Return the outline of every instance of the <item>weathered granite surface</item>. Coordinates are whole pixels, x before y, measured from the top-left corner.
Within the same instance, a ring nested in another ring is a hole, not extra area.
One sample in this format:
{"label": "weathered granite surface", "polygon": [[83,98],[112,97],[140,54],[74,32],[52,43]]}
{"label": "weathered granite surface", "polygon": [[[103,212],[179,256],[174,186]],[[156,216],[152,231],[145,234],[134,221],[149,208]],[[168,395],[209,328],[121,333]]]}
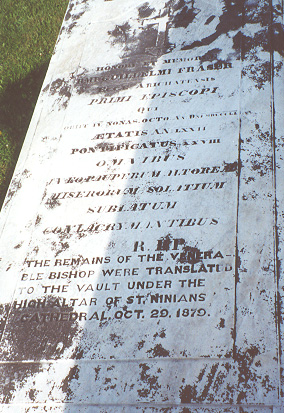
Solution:
{"label": "weathered granite surface", "polygon": [[279,0],[210,1],[200,0],[96,0],[71,0],[63,24],[55,50],[0,218],[1,345],[0,350],[0,410],[4,412],[74,412],[267,413],[284,412],[283,394],[282,349],[284,175],[283,146],[283,48],[283,3]]}

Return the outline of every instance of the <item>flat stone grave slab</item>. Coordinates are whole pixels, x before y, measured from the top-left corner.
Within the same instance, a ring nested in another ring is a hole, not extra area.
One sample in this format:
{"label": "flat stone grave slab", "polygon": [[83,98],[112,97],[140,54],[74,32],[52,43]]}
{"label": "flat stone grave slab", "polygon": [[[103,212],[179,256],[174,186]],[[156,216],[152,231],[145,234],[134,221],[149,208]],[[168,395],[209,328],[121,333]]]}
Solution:
{"label": "flat stone grave slab", "polygon": [[62,27],[55,50],[0,217],[1,317],[0,376],[1,412],[102,412],[279,413],[284,411],[282,388],[283,210],[283,13],[281,0],[208,1],[202,0],[119,0],[71,0]]}

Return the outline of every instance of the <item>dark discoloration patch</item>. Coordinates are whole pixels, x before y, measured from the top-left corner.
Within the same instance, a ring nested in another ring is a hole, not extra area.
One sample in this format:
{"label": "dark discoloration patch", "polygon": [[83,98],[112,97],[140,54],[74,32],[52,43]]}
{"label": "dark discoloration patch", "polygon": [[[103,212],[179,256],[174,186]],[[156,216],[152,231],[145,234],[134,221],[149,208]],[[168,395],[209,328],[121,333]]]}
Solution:
{"label": "dark discoloration patch", "polygon": [[262,90],[265,85],[265,84],[271,81],[271,66],[270,62],[266,61],[268,62],[253,62],[253,64],[249,65],[246,66],[242,71],[242,76],[247,76],[254,81],[255,85],[256,88],[260,90],[261,88]]}
{"label": "dark discoloration patch", "polygon": [[122,341],[120,336],[119,336],[114,333],[113,333],[111,334],[110,335],[110,339],[114,344],[114,348],[116,348],[120,346],[123,346],[124,342]]}
{"label": "dark discoloration patch", "polygon": [[63,24],[59,35],[59,39],[64,32],[65,32],[69,35],[70,35],[74,27],[76,27],[78,22],[80,18],[84,15],[88,8],[88,5],[86,0],[79,0],[73,1],[71,0],[68,7]]}
{"label": "dark discoloration patch", "polygon": [[36,389],[30,389],[29,393],[29,397],[32,402],[34,402],[36,398],[36,394],[38,393]]}
{"label": "dark discoloration patch", "polygon": [[202,63],[208,61],[217,61],[216,63],[218,64],[225,63],[225,62],[219,59],[219,54],[222,50],[218,48],[214,48],[205,53],[204,55],[200,56],[200,63]]}
{"label": "dark discoloration patch", "polygon": [[10,304],[1,304],[0,307],[0,340],[1,340],[8,317],[9,312],[10,308]]}
{"label": "dark discoloration patch", "polygon": [[99,366],[97,367],[95,367],[94,370],[96,374],[95,379],[96,382],[99,378],[99,374],[101,370],[101,367]]}
{"label": "dark discoloration patch", "polygon": [[219,18],[219,23],[216,28],[215,32],[204,38],[187,45],[183,46],[182,50],[189,50],[198,47],[207,46],[212,43],[222,35],[238,29],[242,27],[243,22],[242,17],[244,0],[241,0],[237,2],[233,2],[229,0],[224,0],[223,14]]}
{"label": "dark discoloration patch", "polygon": [[107,71],[90,73],[85,72],[77,76],[75,84],[76,91],[80,94],[85,93],[92,95],[96,94],[100,94],[103,96],[111,96],[117,93],[131,88],[142,82],[143,78],[148,75],[153,68],[157,60],[155,57],[142,55],[141,56],[129,57],[124,58],[119,65]]}
{"label": "dark discoloration patch", "polygon": [[263,132],[259,125],[260,124],[255,124],[255,129],[257,130],[258,134],[258,139],[259,139],[264,142],[270,143],[272,139],[270,131],[267,131]]}
{"label": "dark discoloration patch", "polygon": [[35,226],[38,226],[40,223],[42,219],[43,218],[39,215],[37,215],[35,223]]}
{"label": "dark discoloration patch", "polygon": [[75,357],[75,359],[78,360],[82,359],[84,356],[84,350],[80,348],[81,349],[77,348],[75,354],[76,352]]}
{"label": "dark discoloration patch", "polygon": [[166,330],[164,329],[161,330],[161,331],[154,334],[153,338],[155,339],[159,337],[161,338],[165,338],[166,336],[166,332],[165,334]]}
{"label": "dark discoloration patch", "polygon": [[185,245],[183,248],[183,250],[179,258],[177,259],[177,263],[184,263],[195,264],[203,261],[201,260],[200,255],[200,251],[198,248]]}
{"label": "dark discoloration patch", "polygon": [[252,372],[251,368],[250,368],[254,362],[255,357],[259,355],[260,351],[259,347],[255,346],[252,346],[249,348],[244,352],[240,352],[240,350],[236,355],[236,361],[238,362],[239,368],[239,372],[238,381],[240,385],[243,384],[247,384],[249,380],[253,381],[257,380],[256,372]]}
{"label": "dark discoloration patch", "polygon": [[5,197],[4,209],[7,207],[11,200],[17,192],[21,189],[22,185],[21,180],[16,178],[12,180],[7,194],[6,199]]}
{"label": "dark discoloration patch", "polygon": [[167,7],[171,7],[171,9],[173,13],[173,17],[172,21],[171,26],[175,28],[179,28],[181,27],[185,28],[191,23],[192,23],[200,11],[200,10],[194,7],[195,1],[193,0],[189,1],[181,0],[176,1],[170,0],[166,5]]}
{"label": "dark discoloration patch", "polygon": [[[279,54],[283,55],[284,46],[284,34],[283,25],[279,19],[281,11],[274,8],[274,21],[271,23],[271,12],[269,3],[261,0],[253,5],[245,5],[244,0],[237,1],[224,0],[223,14],[219,18],[219,22],[214,32],[200,40],[194,41],[193,43],[184,45],[181,50],[187,50],[210,45],[222,35],[237,32],[233,37],[233,46],[235,53],[238,57],[242,54],[242,59],[253,64],[246,66],[242,74],[252,79],[258,89],[263,88],[264,84],[270,81],[271,75],[269,58],[266,62],[259,59],[259,51],[265,51],[270,53],[275,49]],[[244,34],[243,29],[246,25],[256,25],[259,24],[262,28],[250,35]],[[214,16],[211,16],[205,24],[214,20]],[[218,58],[218,53],[215,53],[215,58]]]}
{"label": "dark discoloration patch", "polygon": [[66,397],[66,401],[72,400],[72,398],[74,395],[71,389],[70,385],[73,380],[79,380],[79,370],[78,366],[75,366],[71,367],[68,374],[62,382],[61,387],[62,391],[65,393]]}
{"label": "dark discoloration patch", "polygon": [[[196,384],[190,385],[183,385],[180,390],[180,397],[181,403],[202,402],[213,402],[215,393],[226,378],[226,374],[224,372],[218,371],[218,365],[219,364],[215,363],[209,367],[209,366],[202,370],[198,380]],[[232,398],[228,395],[226,395],[226,401],[232,404]],[[204,381],[202,385],[200,385],[200,381]]]}
{"label": "dark discoloration patch", "polygon": [[141,388],[138,389],[137,392],[140,398],[143,398],[154,397],[157,392],[161,387],[159,384],[158,379],[158,375],[153,375],[149,374],[150,367],[145,363],[141,363],[140,365],[139,363],[140,370],[141,368],[140,377],[141,381],[145,384],[145,387]]}
{"label": "dark discoloration patch", "polygon": [[58,78],[51,83],[46,85],[42,92],[44,93],[49,91],[49,93],[53,96],[57,97],[55,100],[54,105],[56,104],[57,105],[57,109],[66,109],[70,100],[71,96],[71,92],[73,85],[73,74],[71,74],[69,79],[64,79]]}
{"label": "dark discoloration patch", "polygon": [[228,173],[226,172],[239,172],[241,167],[241,162],[235,161],[237,162],[229,163],[224,162],[223,164],[224,170],[224,172]]}
{"label": "dark discoloration patch", "polygon": [[112,390],[116,388],[116,384],[111,384],[112,380],[111,378],[107,378],[106,376],[104,383],[104,385],[107,385],[102,389],[107,392],[107,391],[111,389]]}
{"label": "dark discoloration patch", "polygon": [[71,90],[72,84],[70,80],[66,80],[58,78],[51,83],[49,90],[51,95],[55,95],[59,97],[56,100],[56,104],[57,102],[59,109],[60,107],[66,109],[67,106],[71,97]]}
{"label": "dark discoloration patch", "polygon": [[22,247],[23,243],[22,241],[21,243],[17,244],[14,248],[14,249],[18,249]]}
{"label": "dark discoloration patch", "polygon": [[161,344],[157,344],[154,348],[151,348],[151,349],[147,351],[147,355],[148,354],[150,358],[165,357],[170,357],[170,352],[167,350],[163,348]]}
{"label": "dark discoloration patch", "polygon": [[65,19],[63,20],[68,21],[72,16],[72,14],[71,13],[74,7],[74,3],[75,2],[71,1],[69,2],[69,6],[65,16]]}
{"label": "dark discoloration patch", "polygon": [[245,179],[245,183],[248,184],[251,182],[254,182],[255,180],[255,178],[253,177],[249,177]]}
{"label": "dark discoloration patch", "polygon": [[[202,380],[206,371],[206,368],[203,368],[200,372],[197,378],[199,382]],[[185,380],[184,378],[183,383]]]}
{"label": "dark discoloration patch", "polygon": [[153,8],[151,8],[150,9],[148,1],[138,8],[139,19],[140,18],[145,18],[150,17],[150,15],[156,10]]}
{"label": "dark discoloration patch", "polygon": [[157,242],[158,245],[156,250],[161,251],[168,251],[170,250],[170,246],[173,239],[172,235],[170,234],[169,234],[164,237],[161,237]]}
{"label": "dark discoloration patch", "polygon": [[186,385],[187,386],[183,386],[180,390],[180,397],[181,403],[191,403],[191,402],[196,400],[197,396],[197,388],[196,386]]}
{"label": "dark discoloration patch", "polygon": [[144,347],[145,343],[145,340],[140,340],[142,341],[138,342],[138,350],[140,350]]}
{"label": "dark discoloration patch", "polygon": [[46,199],[45,205],[46,205],[48,209],[53,209],[61,205],[61,204],[58,199],[57,199],[53,197]]}
{"label": "dark discoloration patch", "polygon": [[175,27],[186,27],[195,17],[196,13],[193,7],[193,2],[186,4],[184,0],[169,1],[161,11],[156,16],[154,8],[149,8],[147,3],[141,6],[137,9],[138,15],[138,19],[141,23],[139,30],[133,28],[130,21],[126,21],[120,25],[116,25],[113,29],[108,32],[110,38],[109,42],[114,45],[119,44],[121,47],[121,61],[109,70],[99,73],[83,73],[77,77],[75,85],[76,89],[79,94],[83,93],[94,94],[99,93],[105,96],[111,96],[116,93],[133,87],[139,84],[151,71],[154,67],[159,57],[171,50],[172,46],[169,42],[168,36],[166,32],[159,32],[158,27],[159,19],[169,15],[169,24]]}
{"label": "dark discoloration patch", "polygon": [[[188,246],[184,239],[176,239],[175,241],[177,244],[173,251],[174,252],[178,253],[177,263],[184,263],[195,264],[202,261],[200,257],[201,253],[199,249],[195,247]],[[173,246],[173,235],[169,234],[157,240],[157,246],[156,251],[169,251]],[[178,247],[182,246],[182,251]]]}
{"label": "dark discoloration patch", "polygon": [[[248,403],[252,394],[256,394],[260,387],[268,393],[275,390],[275,387],[272,385],[268,376],[264,377],[261,382],[257,369],[255,367],[259,363],[254,359],[262,353],[257,346],[252,346],[244,352],[238,351],[234,357],[237,364],[237,370],[233,373],[234,377],[237,373],[237,380],[234,384],[230,383],[226,384],[226,379],[232,368],[236,369],[232,364],[227,363],[222,366],[217,363],[206,365],[201,371],[194,383],[187,384],[185,378],[180,389],[180,397],[181,403],[193,403],[214,402],[216,392],[222,388],[222,394],[227,403],[234,403],[239,404]],[[228,354],[227,357],[232,357],[232,354]]]}
{"label": "dark discoloration patch", "polygon": [[[2,342],[1,354],[2,359],[27,360],[59,359],[65,350],[72,345],[73,339],[78,331],[78,325],[76,321],[55,322],[20,321],[22,314],[29,314],[30,319],[38,314],[37,320],[41,319],[42,315],[48,313],[52,312],[55,318],[62,313],[69,315],[74,312],[71,306],[58,307],[61,298],[49,296],[41,298],[41,302],[46,301],[44,306],[21,308],[13,307],[9,314],[9,319],[7,323],[7,317],[10,305],[5,307],[4,311],[6,315],[0,320],[1,333],[6,325],[5,334],[5,342]],[[12,400],[15,390],[24,386],[28,378],[34,376],[43,369],[40,363],[17,363],[8,365],[3,364],[0,376],[0,386],[2,397],[2,402],[7,403]],[[75,375],[71,372],[62,384],[62,390],[66,392],[68,398],[71,395],[68,384]],[[31,388],[27,396],[33,401],[35,401],[37,393],[36,389]]]}
{"label": "dark discoloration patch", "polygon": [[218,329],[225,328],[225,319],[221,318],[219,324],[217,326]]}
{"label": "dark discoloration patch", "polygon": [[252,191],[252,192],[244,194],[242,197],[243,200],[253,200],[257,199],[259,195],[254,191]]}
{"label": "dark discoloration patch", "polygon": [[215,18],[217,17],[214,15],[211,16],[206,20],[205,25],[209,25],[214,19]]}
{"label": "dark discoloration patch", "polygon": [[57,250],[55,256],[56,257],[63,252],[65,252],[70,246],[68,242],[60,242]]}
{"label": "dark discoloration patch", "polygon": [[284,27],[282,23],[281,22],[277,22],[272,25],[273,34],[273,42],[274,50],[276,50],[280,55],[284,56]]}
{"label": "dark discoloration patch", "polygon": [[[154,70],[155,64],[160,57],[177,46],[170,44],[168,28],[189,28],[201,10],[195,8],[194,1],[186,2],[182,0],[171,0],[165,4],[164,8],[157,12],[146,3],[137,9],[137,18],[141,24],[139,28],[132,26],[131,20],[121,23],[108,32],[110,44],[121,46],[121,53],[120,62],[107,70],[90,72],[85,71],[76,77],[74,83],[72,75],[69,80],[57,79],[50,86],[51,95],[56,92],[59,96],[58,103],[62,108],[66,108],[71,95],[71,87],[73,83],[78,94],[84,93],[92,95],[111,96],[119,92],[135,87]],[[275,42],[271,41],[267,27],[269,23],[270,13],[266,3],[252,6],[245,10],[243,0],[236,2],[224,0],[224,7],[215,31],[204,38],[189,44],[187,39],[180,50],[186,50],[210,45],[222,35],[232,33],[234,54],[240,57],[240,50],[242,49],[243,59],[253,63],[244,68],[243,75],[249,77],[254,81],[257,88],[262,88],[270,79],[269,62],[260,61],[258,57],[260,50],[271,51],[273,42],[280,51],[283,27],[278,22],[275,28]],[[226,62],[219,59],[220,48],[212,48],[200,58],[201,62],[215,60],[220,64]],[[76,24],[76,19],[80,18],[85,11],[72,15],[74,5],[71,1],[70,8],[66,15],[66,21],[71,22],[65,30],[71,31]],[[243,24],[259,24],[263,27],[251,36],[242,34]],[[166,32],[158,32],[159,19],[168,16],[168,22]],[[207,25],[216,17],[212,16],[206,21]],[[244,22],[244,12],[246,17]]]}
{"label": "dark discoloration patch", "polygon": [[112,39],[112,44],[118,44],[116,43],[122,44],[132,42],[130,41],[134,39],[130,37],[131,35],[131,27],[129,23],[127,22],[123,23],[125,24],[120,25],[116,25],[114,29],[108,32],[109,36],[110,36],[114,39]]}
{"label": "dark discoloration patch", "polygon": [[57,93],[61,96],[66,96],[64,97],[70,98],[71,96],[70,89],[70,85],[68,85],[68,82],[63,79],[58,78],[51,83],[50,88],[50,94],[53,95],[56,93]]}
{"label": "dark discoloration patch", "polygon": [[[26,363],[20,364],[16,363],[14,364],[12,363],[8,365],[3,365],[0,369],[0,402],[6,404],[10,403],[13,399],[15,392],[19,387],[19,384],[23,386],[27,378],[43,370],[40,364],[36,364]],[[32,401],[35,399],[37,393],[36,390],[31,389],[28,395]]]}
{"label": "dark discoloration patch", "polygon": [[251,160],[251,169],[255,171],[261,176],[263,176],[272,171],[273,167],[272,159],[270,155],[263,157],[261,153],[256,153],[252,155],[254,156]]}
{"label": "dark discoloration patch", "polygon": [[[9,315],[9,318],[6,324],[5,335],[5,342],[10,344],[8,348],[3,344],[1,350],[2,357],[13,357],[13,360],[31,360],[54,359],[58,359],[62,356],[63,351],[72,345],[72,340],[78,331],[79,327],[77,321],[68,321],[60,322],[55,320],[62,313],[67,314],[66,319],[75,310],[70,306],[61,307],[60,304],[63,299],[50,295],[50,296],[38,298],[45,304],[35,304],[35,307],[20,308],[16,308],[16,303],[14,303]],[[54,321],[43,321],[45,313],[53,313]],[[28,321],[20,321],[25,318],[24,315],[28,316]]]}

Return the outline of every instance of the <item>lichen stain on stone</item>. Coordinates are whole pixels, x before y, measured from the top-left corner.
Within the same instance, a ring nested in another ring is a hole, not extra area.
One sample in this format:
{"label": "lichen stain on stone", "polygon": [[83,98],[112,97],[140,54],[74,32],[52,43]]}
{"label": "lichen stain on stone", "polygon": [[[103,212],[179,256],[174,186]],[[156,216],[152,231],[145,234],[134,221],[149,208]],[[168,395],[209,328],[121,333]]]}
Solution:
{"label": "lichen stain on stone", "polygon": [[156,251],[168,251],[170,250],[170,246],[173,240],[173,236],[170,234],[165,235],[167,236],[161,237],[161,238],[157,240],[158,242]]}
{"label": "lichen stain on stone", "polygon": [[[201,370],[197,378],[199,382],[202,380],[206,371],[206,367],[205,367],[202,369]],[[183,382],[185,382],[185,379],[183,379]]]}
{"label": "lichen stain on stone", "polygon": [[[221,364],[215,363],[211,365],[207,364],[201,371],[193,383],[187,383],[187,379],[183,379],[179,394],[181,403],[191,403],[216,402],[216,394],[222,393],[222,400],[228,403],[245,404],[250,402],[251,395],[255,395],[258,391],[263,391],[268,394],[276,389],[271,383],[270,379],[267,374],[262,377],[257,368],[261,364],[254,360],[261,354],[260,350],[257,346],[253,345],[245,351],[238,351],[234,357],[235,361],[234,366],[230,363]],[[228,384],[226,379],[231,371],[231,376],[236,379]]]}
{"label": "lichen stain on stone", "polygon": [[[42,316],[47,313],[53,313],[54,318],[59,317],[62,312],[69,314],[73,313],[73,307],[69,306],[58,308],[59,298],[51,295],[40,300],[46,302],[45,307],[12,308],[9,314],[9,319],[7,323],[7,316],[0,321],[0,328],[6,325],[4,340],[1,351],[2,359],[25,360],[59,359],[65,350],[72,346],[73,339],[76,335],[79,329],[76,321],[54,322],[44,322]],[[7,366],[3,365],[0,377],[7,379],[14,375],[12,382],[4,385],[0,382],[1,392],[4,398],[4,402],[7,403],[12,400],[14,391],[22,387],[28,378],[34,376],[42,370],[41,363],[32,363],[24,365],[15,362],[15,366],[10,364]],[[33,402],[37,393],[35,389],[31,389],[27,395]],[[30,321],[20,321],[22,314],[28,314]],[[68,396],[68,391],[67,380],[65,385]],[[5,312],[8,314],[8,305]]]}
{"label": "lichen stain on stone", "polygon": [[[76,27],[79,19],[84,15],[88,8],[87,0],[80,0],[82,1],[76,0],[78,1],[70,1],[67,12],[66,12],[63,25],[60,31],[59,36],[59,40],[61,36],[65,31],[68,35],[70,35],[74,27]],[[77,12],[75,10],[76,7],[79,8]]]}
{"label": "lichen stain on stone", "polygon": [[[215,395],[223,383],[225,382],[228,370],[227,372],[226,368],[225,371],[218,371],[219,367],[219,363],[214,363],[213,365],[203,368],[196,381],[196,383],[192,384],[186,384],[186,379],[181,387],[179,394],[181,402],[185,404],[194,402],[195,403],[210,402],[214,402]],[[226,402],[230,403],[232,402],[231,398],[226,395]]]}
{"label": "lichen stain on stone", "polygon": [[[20,386],[25,384],[26,379],[43,370],[40,364],[33,364],[29,363],[22,365],[17,364],[19,363],[11,363],[8,365],[3,364],[0,370],[0,402],[6,404],[10,403],[13,400],[16,389],[18,390]],[[37,393],[35,389],[30,389],[27,395],[30,399],[33,398],[35,399]]]}
{"label": "lichen stain on stone", "polygon": [[120,336],[119,336],[114,333],[110,334],[110,339],[113,343],[114,344],[114,348],[116,348],[120,346],[123,346],[124,342],[122,341]]}
{"label": "lichen stain on stone", "polygon": [[[144,20],[158,19],[169,12],[169,23],[172,28],[188,28],[200,11],[194,7],[194,0],[186,4],[184,0],[170,0],[156,17],[155,9],[149,7],[149,3],[145,3],[137,9],[138,19],[142,25],[138,31],[131,26],[131,20],[115,26],[108,32],[110,44],[121,44],[121,61],[106,71],[93,73],[85,71],[76,77],[74,84],[78,94],[83,93],[93,95],[110,96],[138,85],[149,73],[154,67],[159,57],[172,50],[173,46],[170,42],[166,33],[158,33],[157,24],[143,25]],[[181,51],[209,45],[222,35],[237,31],[233,38],[233,48],[239,54],[242,47],[243,60],[254,62],[250,65],[248,64],[243,70],[243,76],[248,76],[254,81],[256,88],[261,89],[271,78],[269,61],[262,61],[257,57],[260,49],[270,52],[272,47],[267,28],[269,24],[270,14],[266,4],[252,6],[244,10],[243,1],[237,3],[225,0],[223,11],[215,32],[202,39],[182,46]],[[51,83],[51,94],[56,92],[59,96],[57,102],[62,108],[66,108],[71,95],[71,85],[73,81],[72,77],[68,80],[58,79]],[[259,24],[264,27],[256,33],[250,36],[242,32],[243,18],[244,12],[246,16],[246,24]],[[76,24],[76,19],[80,18],[85,11],[72,15],[74,5],[71,1],[69,10],[66,15],[66,21],[73,20],[68,28],[62,28],[71,31]],[[220,49],[214,47],[201,57],[201,61],[216,59],[221,62],[218,58]],[[157,47],[158,36],[165,36],[163,47]],[[277,23],[276,30],[277,34],[276,39],[283,33],[283,27]],[[279,41],[275,40],[275,47],[280,50]],[[281,61],[276,68],[276,73],[280,69]],[[141,77],[137,76],[137,71],[141,71]],[[49,84],[44,90],[48,90]],[[216,17],[211,15],[211,19]]]}
{"label": "lichen stain on stone", "polygon": [[197,15],[199,14],[200,10],[194,7],[196,1],[192,0],[188,1],[182,0],[170,0],[170,1],[166,3],[166,7],[170,8],[173,14],[173,18],[171,22],[172,27],[177,28],[182,28],[180,27],[186,28],[189,24],[193,22]]}
{"label": "lichen stain on stone", "polygon": [[71,82],[72,76],[67,80],[58,78],[55,80],[49,85],[47,85],[43,91],[49,90],[50,93],[53,97],[54,95],[58,96],[55,102],[58,106],[58,109],[63,108],[61,109],[66,109],[70,100],[71,96],[71,92],[72,84]]}
{"label": "lichen stain on stone", "polygon": [[151,348],[151,349],[147,351],[147,355],[148,354],[150,358],[165,357],[170,357],[170,352],[167,350],[163,348],[161,344],[157,344],[154,348]]}
{"label": "lichen stain on stone", "polygon": [[155,8],[151,8],[150,9],[148,1],[138,8],[139,19],[140,18],[145,18],[150,17],[150,16],[155,10]]}
{"label": "lichen stain on stone", "polygon": [[217,65],[218,63],[222,63],[224,62],[219,59],[219,55],[222,51],[222,50],[218,48],[214,48],[203,54],[205,55],[200,56],[200,63],[203,63],[207,61],[216,61]]}
{"label": "lichen stain on stone", "polygon": [[137,345],[138,350],[140,350],[144,347],[145,343],[145,340],[140,340],[142,341],[138,342],[138,347]]}
{"label": "lichen stain on stone", "polygon": [[[9,315],[9,318],[6,324],[5,335],[5,342],[9,343],[7,348],[3,343],[1,351],[3,357],[13,357],[14,360],[31,360],[54,359],[59,359],[65,349],[72,346],[72,341],[79,329],[78,324],[74,318],[63,322],[56,321],[57,317],[59,319],[61,313],[67,314],[69,319],[74,311],[73,307],[67,305],[63,307],[61,305],[64,299],[56,296],[49,295],[48,297],[43,297],[39,298],[40,302],[35,300],[26,308],[17,308],[15,303]],[[54,321],[44,321],[45,314],[53,314]],[[63,342],[63,347],[57,345]],[[17,302],[18,307],[21,304]]]}
{"label": "lichen stain on stone", "polygon": [[[171,10],[173,16],[169,17],[169,21],[173,27],[185,27],[192,22],[197,14],[192,6],[192,1],[190,6],[186,4],[184,0],[175,1],[171,0],[165,6],[156,17],[154,8],[149,8],[149,4],[146,3],[137,9],[138,15],[138,21],[141,21],[141,26],[139,30],[133,28],[130,21],[126,21],[120,25],[116,24],[113,29],[108,32],[109,38],[109,42],[114,45],[120,44],[121,48],[121,61],[108,70],[101,73],[89,73],[86,71],[76,77],[75,87],[78,93],[87,93],[92,95],[99,93],[105,96],[109,96],[133,87],[142,82],[143,78],[148,76],[150,71],[153,69],[158,59],[164,54],[172,50],[173,46],[169,42],[168,35],[164,32],[158,32],[157,22],[146,26],[144,19],[150,18],[158,20],[166,15]],[[139,70],[141,76],[136,75]],[[164,39],[163,43],[160,39]]]}
{"label": "lichen stain on stone", "polygon": [[257,123],[255,124],[255,128],[257,131],[257,137],[261,142],[271,144],[272,137],[270,131],[265,131],[265,132],[261,129],[259,124]]}
{"label": "lichen stain on stone", "polygon": [[63,392],[66,396],[66,401],[72,400],[72,399],[74,395],[72,390],[71,389],[70,385],[73,380],[79,381],[79,370],[78,366],[74,366],[72,367],[71,367],[68,374],[63,380],[61,386],[61,388]]}
{"label": "lichen stain on stone", "polygon": [[229,163],[223,162],[223,166],[225,174],[226,173],[230,172],[234,172],[238,173],[240,171],[241,167],[242,166],[240,161],[236,161],[232,163]]}
{"label": "lichen stain on stone", "polygon": [[250,65],[246,65],[245,67],[242,71],[242,75],[243,77],[247,76],[254,81],[255,87],[260,90],[264,88],[265,84],[266,84],[271,81],[271,66],[270,62],[266,61],[268,62],[254,62]]}
{"label": "lichen stain on stone", "polygon": [[48,209],[53,209],[61,205],[61,204],[58,199],[54,198],[55,197],[51,197],[46,200],[45,205],[46,205]]}
{"label": "lichen stain on stone", "polygon": [[194,386],[190,385],[186,385],[180,389],[180,394],[179,392],[181,403],[191,403],[191,402],[196,400],[197,396],[197,389],[195,385]]}
{"label": "lichen stain on stone", "polygon": [[261,153],[255,153],[250,161],[251,163],[251,169],[256,172],[262,177],[273,170],[273,163],[272,159],[270,155],[263,157]]}
{"label": "lichen stain on stone", "polygon": [[114,390],[116,388],[116,384],[114,383],[115,384],[111,384],[112,380],[111,378],[107,378],[106,376],[104,383],[102,384],[106,386],[102,389],[105,391]]}
{"label": "lichen stain on stone", "polygon": [[99,378],[99,375],[101,368],[100,366],[96,367],[95,366],[94,370],[96,374],[95,379],[96,382]]}
{"label": "lichen stain on stone", "polygon": [[71,367],[67,376],[62,381],[61,388],[63,392],[66,396],[66,400],[71,400],[73,395],[73,393],[70,387],[70,384],[72,380],[79,380],[79,370],[78,366],[74,366],[72,367]]}
{"label": "lichen stain on stone", "polygon": [[40,223],[42,219],[43,218],[39,215],[37,215],[35,223],[35,226],[38,226]]}
{"label": "lichen stain on stone", "polygon": [[255,191],[251,191],[253,192],[246,193],[242,195],[242,199],[246,201],[249,200],[256,200],[258,198],[259,194],[258,195]]}
{"label": "lichen stain on stone", "polygon": [[[157,240],[157,246],[156,251],[168,251],[172,250],[172,252],[177,254],[176,263],[184,263],[195,264],[203,262],[200,257],[201,253],[199,249],[195,246],[188,246],[184,239],[174,239],[171,234],[167,234],[167,235]],[[182,246],[182,249],[178,248]]]}
{"label": "lichen stain on stone", "polygon": [[8,317],[11,305],[9,304],[0,304],[0,341],[1,341],[4,330]]}
{"label": "lichen stain on stone", "polygon": [[18,244],[13,248],[16,249],[20,249],[22,247],[23,243],[23,240],[22,242]]}
{"label": "lichen stain on stone", "polygon": [[198,248],[189,246],[188,245],[184,245],[182,252],[177,260],[177,264],[178,263],[184,264],[182,263],[194,264],[201,263],[202,261],[200,257],[200,251]]}
{"label": "lichen stain on stone", "polygon": [[80,94],[84,93],[92,95],[99,94],[102,96],[111,96],[117,93],[134,87],[141,83],[153,68],[157,60],[157,56],[152,56],[142,55],[140,56],[136,56],[123,58],[119,64],[109,70],[100,73],[96,72],[94,73],[85,71],[76,77],[75,86],[77,93]]}
{"label": "lichen stain on stone", "polygon": [[16,193],[20,190],[22,186],[21,179],[15,178],[11,181],[11,182],[7,195],[5,199],[5,203],[3,208],[6,208]]}
{"label": "lichen stain on stone", "polygon": [[32,402],[35,402],[36,398],[36,396],[38,392],[36,389],[30,389],[29,394],[28,392],[29,397]]}
{"label": "lichen stain on stone", "polygon": [[145,387],[137,389],[138,396],[141,398],[154,399],[157,393],[161,387],[158,380],[159,375],[151,375],[150,372],[150,367],[145,363],[141,363],[140,362],[139,367],[141,370],[140,375],[140,379],[144,385]]}
{"label": "lichen stain on stone", "polygon": [[56,93],[57,93],[61,96],[65,96],[66,98],[70,98],[71,96],[70,89],[70,85],[69,87],[68,82],[63,79],[58,78],[52,82],[50,86],[50,94],[53,95]]}
{"label": "lichen stain on stone", "polygon": [[60,242],[58,247],[56,248],[58,248],[55,254],[55,258],[56,257],[63,252],[67,251],[70,246],[68,242]]}
{"label": "lichen stain on stone", "polygon": [[224,318],[220,318],[220,321],[218,325],[217,324],[217,329],[225,328],[225,319]]}
{"label": "lichen stain on stone", "polygon": [[229,0],[224,0],[223,14],[219,17],[219,22],[216,28],[215,32],[214,32],[200,40],[194,42],[183,46],[181,50],[189,50],[197,47],[208,46],[216,40],[223,34],[227,34],[231,31],[235,31],[241,28],[243,21],[242,17],[243,7],[243,0],[239,2],[233,2]]}
{"label": "lichen stain on stone", "polygon": [[166,338],[166,331],[164,328],[160,331],[155,333],[153,337],[155,339],[159,337],[162,338]]}

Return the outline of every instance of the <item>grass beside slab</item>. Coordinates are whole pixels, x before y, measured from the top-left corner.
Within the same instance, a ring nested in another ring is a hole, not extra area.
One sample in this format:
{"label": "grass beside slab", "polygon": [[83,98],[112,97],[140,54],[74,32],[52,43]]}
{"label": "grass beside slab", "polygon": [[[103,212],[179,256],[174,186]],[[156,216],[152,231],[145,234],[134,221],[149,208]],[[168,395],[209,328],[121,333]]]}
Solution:
{"label": "grass beside slab", "polygon": [[29,124],[45,74],[47,69],[69,0],[10,0],[1,0],[0,15],[0,134],[0,208],[2,204]]}

